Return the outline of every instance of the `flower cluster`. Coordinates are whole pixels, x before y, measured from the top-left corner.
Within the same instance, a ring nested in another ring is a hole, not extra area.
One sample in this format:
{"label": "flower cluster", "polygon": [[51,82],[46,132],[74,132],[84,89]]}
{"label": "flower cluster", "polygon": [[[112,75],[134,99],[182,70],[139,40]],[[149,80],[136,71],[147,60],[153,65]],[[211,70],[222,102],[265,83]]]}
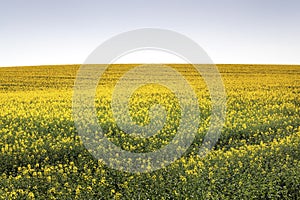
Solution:
{"label": "flower cluster", "polygon": [[[79,66],[56,66],[0,68],[0,177],[0,198],[7,199],[253,199],[300,199],[300,193],[300,82],[300,66],[224,65],[217,66],[222,76],[227,95],[227,112],[225,125],[217,144],[207,156],[199,157],[198,152],[210,123],[211,102],[209,92],[204,81],[194,68],[188,65],[170,65],[185,77],[199,99],[200,122],[196,136],[191,146],[184,155],[173,163],[159,170],[147,173],[129,173],[111,169],[101,160],[97,160],[85,147],[76,131],[72,114],[72,100],[74,80]],[[116,123],[111,110],[111,97],[115,85],[122,76],[136,65],[111,65],[103,75],[98,85],[95,103],[99,123],[109,140],[126,151],[142,153],[155,151],[165,146],[175,137],[180,121],[181,112],[177,96],[165,87],[158,85],[145,85],[136,90],[129,101],[132,120],[142,126],[150,124],[149,110],[153,104],[159,104],[166,110],[166,120],[161,129],[153,136],[146,138],[132,136],[121,130]],[[157,120],[157,126],[161,126]]]}

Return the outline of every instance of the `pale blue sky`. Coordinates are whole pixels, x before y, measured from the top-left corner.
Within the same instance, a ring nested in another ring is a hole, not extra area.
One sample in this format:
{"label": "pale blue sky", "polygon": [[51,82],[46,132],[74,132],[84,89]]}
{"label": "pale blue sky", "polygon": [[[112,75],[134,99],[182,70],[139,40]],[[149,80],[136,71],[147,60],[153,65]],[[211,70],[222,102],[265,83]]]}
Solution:
{"label": "pale blue sky", "polygon": [[113,0],[109,1],[83,0],[0,0],[0,66],[62,64],[83,63],[89,54],[104,41],[117,34],[139,28],[160,28],[169,29],[184,34],[201,45],[215,63],[264,63],[287,64],[300,64],[300,1],[296,0],[172,0]]}

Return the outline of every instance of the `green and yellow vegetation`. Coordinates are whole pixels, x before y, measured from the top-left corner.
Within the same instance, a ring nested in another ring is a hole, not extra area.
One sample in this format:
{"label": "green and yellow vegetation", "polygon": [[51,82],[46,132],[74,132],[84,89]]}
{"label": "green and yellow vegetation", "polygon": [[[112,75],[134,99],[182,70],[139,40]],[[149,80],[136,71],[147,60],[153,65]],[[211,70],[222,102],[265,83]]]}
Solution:
{"label": "green and yellow vegetation", "polygon": [[[196,137],[188,151],[178,160],[166,167],[149,173],[129,173],[111,169],[100,160],[96,160],[85,148],[76,131],[72,114],[72,96],[78,65],[67,66],[45,66],[0,68],[0,177],[0,199],[7,199],[300,199],[300,66],[264,65],[217,65],[222,76],[227,95],[227,109],[225,125],[217,144],[207,156],[202,158],[197,155],[209,123],[210,113],[210,99],[208,90],[204,82],[191,65],[170,65],[186,78],[194,90],[199,100],[200,116],[201,120]],[[159,103],[164,106],[167,112],[166,125],[155,135],[149,138],[135,138],[124,133],[116,125],[110,108],[111,96],[114,86],[124,73],[135,65],[111,65],[106,71],[99,83],[95,100],[99,123],[110,140],[125,150],[136,152],[145,152],[154,151],[167,144],[175,136],[180,112],[176,96],[166,88],[156,85],[147,85],[140,88],[135,92],[130,100],[130,113],[137,124],[144,124],[149,122],[148,110],[153,103]]]}

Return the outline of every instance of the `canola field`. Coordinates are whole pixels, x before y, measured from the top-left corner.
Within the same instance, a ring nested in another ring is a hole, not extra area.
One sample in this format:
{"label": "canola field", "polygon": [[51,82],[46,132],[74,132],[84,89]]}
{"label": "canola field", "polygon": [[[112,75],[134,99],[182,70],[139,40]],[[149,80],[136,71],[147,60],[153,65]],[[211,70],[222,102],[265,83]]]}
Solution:
{"label": "canola field", "polygon": [[[195,92],[199,100],[200,120],[195,139],[182,157],[171,164],[158,170],[146,173],[130,173],[110,168],[101,160],[97,160],[85,147],[75,128],[72,112],[73,89],[79,65],[69,65],[65,66],[45,66],[0,68],[0,199],[300,199],[300,66],[266,65],[217,65],[222,77],[226,93],[226,120],[218,142],[204,158],[197,155],[208,128],[211,110],[210,96],[205,82],[191,65],[169,65],[184,76]],[[146,125],[151,121],[148,108],[157,103],[163,106],[166,112],[166,122],[156,134],[148,138],[134,137],[125,133],[117,126],[111,110],[111,97],[115,86],[120,78],[136,65],[111,65],[104,73],[98,85],[95,100],[98,121],[110,141],[127,151],[142,153],[154,151],[166,145],[175,137],[181,113],[177,98],[168,88],[157,85],[144,85],[134,92],[130,100],[130,115],[137,124]]]}

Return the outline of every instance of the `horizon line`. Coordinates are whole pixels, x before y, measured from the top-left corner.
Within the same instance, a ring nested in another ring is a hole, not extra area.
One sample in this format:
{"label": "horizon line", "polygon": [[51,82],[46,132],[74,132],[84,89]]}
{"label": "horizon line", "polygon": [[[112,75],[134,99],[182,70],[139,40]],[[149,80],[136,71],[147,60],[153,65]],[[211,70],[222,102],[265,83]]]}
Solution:
{"label": "horizon line", "polygon": [[207,64],[211,65],[267,65],[271,66],[273,65],[280,66],[278,65],[291,66],[300,66],[300,62],[299,64],[285,64],[281,63],[277,64],[257,63],[206,63],[206,64],[204,63],[110,63],[112,64],[106,63],[108,64],[102,63],[91,63],[87,64],[50,64],[32,65],[20,65],[4,66],[0,66],[0,68],[20,67],[36,67],[55,66],[63,66],[82,65],[146,65],[144,64],[151,65],[164,65],[162,64],[171,65],[209,65]]}

